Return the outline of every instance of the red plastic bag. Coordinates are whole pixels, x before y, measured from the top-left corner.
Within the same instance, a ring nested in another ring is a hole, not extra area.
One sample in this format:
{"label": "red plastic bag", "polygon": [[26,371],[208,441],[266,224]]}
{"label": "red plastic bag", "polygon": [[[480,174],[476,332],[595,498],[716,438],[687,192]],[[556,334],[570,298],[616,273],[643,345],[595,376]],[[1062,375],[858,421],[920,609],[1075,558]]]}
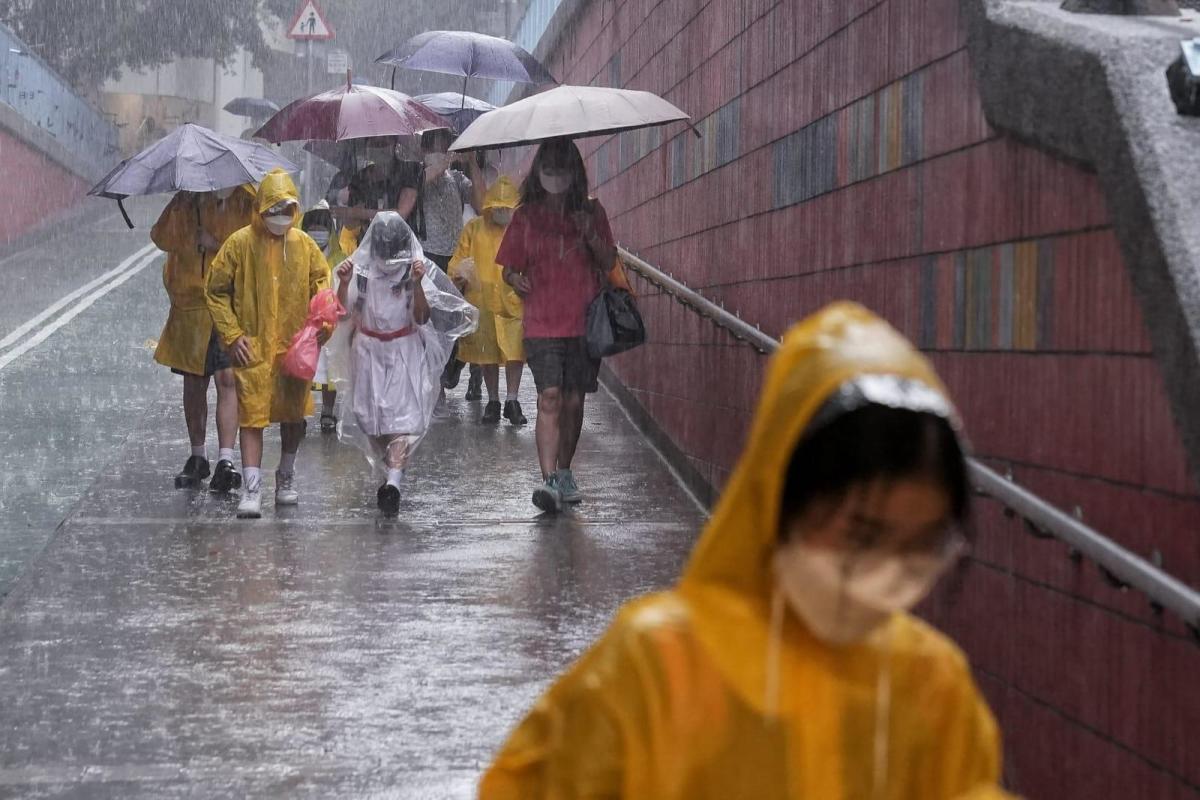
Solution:
{"label": "red plastic bag", "polygon": [[280,364],[282,371],[289,376],[302,380],[311,382],[315,376],[320,354],[319,335],[324,328],[332,331],[338,320],[345,312],[332,289],[323,289],[310,300],[309,315],[304,325],[293,338]]}

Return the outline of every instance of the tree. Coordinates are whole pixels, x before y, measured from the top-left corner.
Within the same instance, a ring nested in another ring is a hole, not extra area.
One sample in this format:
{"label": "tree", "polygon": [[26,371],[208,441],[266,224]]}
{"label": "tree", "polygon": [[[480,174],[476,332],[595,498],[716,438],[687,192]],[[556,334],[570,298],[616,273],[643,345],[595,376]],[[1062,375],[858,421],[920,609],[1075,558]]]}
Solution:
{"label": "tree", "polygon": [[212,58],[222,63],[242,47],[258,58],[266,51],[259,23],[260,0],[204,0],[195,3],[176,0],[0,0],[0,20],[13,29],[29,47],[73,85],[85,91],[99,87],[108,78],[117,77],[123,68],[138,69],[155,67],[181,57]]}

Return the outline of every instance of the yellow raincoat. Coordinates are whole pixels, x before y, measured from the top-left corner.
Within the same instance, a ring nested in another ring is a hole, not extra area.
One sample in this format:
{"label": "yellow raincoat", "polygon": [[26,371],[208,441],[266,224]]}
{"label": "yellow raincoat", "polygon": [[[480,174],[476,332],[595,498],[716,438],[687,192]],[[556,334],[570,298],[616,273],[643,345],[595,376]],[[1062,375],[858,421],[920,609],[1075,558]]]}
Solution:
{"label": "yellow raincoat", "polygon": [[[252,223],[230,236],[213,262],[207,285],[207,303],[221,340],[228,347],[243,335],[248,337],[254,359],[249,366],[234,368],[242,427],[262,428],[273,422],[300,422],[313,411],[309,383],[282,374],[277,363],[307,318],[310,299],[320,290],[330,286],[330,270],[322,251],[310,237],[295,227],[299,220],[298,193],[290,177],[278,168],[264,177],[257,193]],[[281,238],[267,232],[261,214],[276,204],[289,199],[298,202],[293,207],[293,227]]]}
{"label": "yellow raincoat", "polygon": [[168,254],[163,270],[163,280],[171,305],[167,321],[161,334],[154,358],[160,364],[188,374],[203,375],[213,326],[205,295],[206,273],[217,252],[201,252],[198,247],[197,225],[201,227],[221,243],[237,230],[249,224],[253,215],[254,187],[246,184],[223,201],[210,194],[178,193],[168,204],[151,230],[151,238],[157,247]]}
{"label": "yellow raincoat", "polygon": [[781,496],[789,460],[810,419],[835,388],[857,374],[887,373],[916,378],[943,390],[929,364],[890,327],[858,305],[837,303],[792,328],[771,364],[747,449],[676,588],[627,603],[603,637],[541,698],[505,744],[479,786],[482,800],[565,800],[569,798],[635,798],[645,800],[877,800],[1005,797],[998,787],[1000,752],[996,723],[974,684],[964,656],[946,637],[909,615],[899,614],[860,644],[837,648],[816,639],[782,601],[768,567],[780,528]]}
{"label": "yellow raincoat", "polygon": [[466,259],[473,259],[477,280],[466,289],[465,299],[480,310],[479,326],[476,332],[461,339],[457,358],[468,363],[488,365],[524,360],[523,335],[523,303],[516,291],[503,280],[501,267],[495,259],[506,229],[488,220],[488,212],[493,209],[515,209],[520,200],[517,186],[506,176],[501,176],[489,189],[485,197],[483,215],[470,220],[464,227],[449,265],[449,273],[452,278],[458,277],[458,266]]}

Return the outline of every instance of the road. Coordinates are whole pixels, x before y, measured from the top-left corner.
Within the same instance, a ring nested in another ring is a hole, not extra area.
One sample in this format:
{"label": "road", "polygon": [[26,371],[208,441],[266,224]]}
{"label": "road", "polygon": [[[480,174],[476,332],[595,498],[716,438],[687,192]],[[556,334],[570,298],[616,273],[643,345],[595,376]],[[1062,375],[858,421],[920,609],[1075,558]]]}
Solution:
{"label": "road", "polygon": [[[381,520],[374,507],[375,478],[358,452],[316,432],[309,436],[298,460],[299,508],[266,511],[261,521],[235,521],[231,500],[173,490],[172,477],[187,453],[177,379],[151,361],[151,350],[166,313],[158,258],[144,250],[153,202],[134,208],[138,230],[127,232],[118,218],[104,219],[0,264],[12,302],[0,306],[0,337],[13,337],[0,350],[0,439],[15,466],[0,477],[0,567],[9,592],[0,604],[0,797],[471,797],[481,768],[534,696],[596,636],[625,598],[667,585],[677,576],[704,516],[604,390],[592,398],[576,471],[589,498],[573,513],[543,518],[528,502],[536,474],[532,429],[482,428],[476,422],[481,407],[452,392],[410,472],[400,519]],[[270,436],[264,465],[278,457],[278,438]],[[521,398],[532,420],[535,402],[528,384]]]}

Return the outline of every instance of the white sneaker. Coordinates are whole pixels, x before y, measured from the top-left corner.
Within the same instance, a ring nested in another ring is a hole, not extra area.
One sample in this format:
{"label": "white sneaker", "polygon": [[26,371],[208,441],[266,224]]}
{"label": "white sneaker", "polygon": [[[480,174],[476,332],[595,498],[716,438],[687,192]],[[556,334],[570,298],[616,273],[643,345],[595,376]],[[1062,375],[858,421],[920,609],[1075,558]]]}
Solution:
{"label": "white sneaker", "polygon": [[257,519],[261,517],[262,494],[260,485],[252,489],[246,488],[237,509],[237,518],[242,519]]}
{"label": "white sneaker", "polygon": [[287,473],[276,471],[275,476],[276,481],[275,496],[275,502],[276,506],[293,506],[298,504],[299,496],[297,491],[293,488],[294,480],[294,473]]}

